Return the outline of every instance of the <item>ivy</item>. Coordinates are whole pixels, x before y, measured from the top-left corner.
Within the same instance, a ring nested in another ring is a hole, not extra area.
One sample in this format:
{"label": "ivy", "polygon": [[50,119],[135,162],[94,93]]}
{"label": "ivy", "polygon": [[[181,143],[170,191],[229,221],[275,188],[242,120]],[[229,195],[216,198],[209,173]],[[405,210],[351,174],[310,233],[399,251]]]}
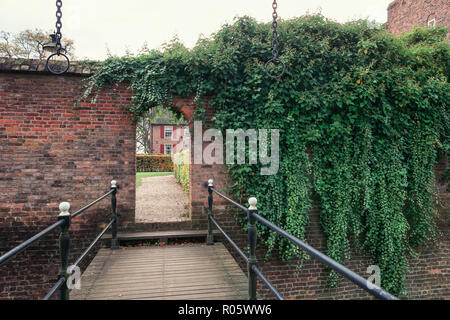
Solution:
{"label": "ivy", "polygon": [[[172,106],[171,95],[194,96],[197,105],[195,118],[204,119],[203,96],[209,96],[208,103],[214,107],[213,126],[220,129],[274,128],[280,130],[280,167],[277,175],[260,177],[260,165],[227,165],[231,182],[229,193],[241,202],[250,196],[257,196],[260,214],[304,241],[314,198],[320,210],[320,223],[327,240],[327,255],[342,263],[351,257],[353,250],[368,254],[381,270],[382,287],[395,295],[406,294],[404,280],[408,267],[408,253],[437,239],[435,178],[433,169],[438,157],[448,152],[450,87],[448,81],[450,70],[450,49],[445,40],[446,31],[441,28],[415,29],[412,33],[399,37],[394,37],[381,28],[373,28],[366,20],[340,24],[318,16],[307,16],[279,22],[280,57],[287,65],[286,73],[281,80],[272,80],[265,75],[264,64],[271,55],[271,39],[270,24],[262,24],[249,17],[238,18],[233,24],[226,25],[209,38],[200,39],[194,49],[188,50],[175,39],[160,50],[149,51],[142,55],[108,59],[88,81],[85,96],[95,92],[97,88],[127,81],[134,93],[132,106],[128,109],[138,116],[158,105]],[[262,225],[258,230],[261,241],[266,247],[268,254],[277,253],[284,260],[307,258],[306,254]],[[338,285],[337,274],[330,272],[330,285]]]}

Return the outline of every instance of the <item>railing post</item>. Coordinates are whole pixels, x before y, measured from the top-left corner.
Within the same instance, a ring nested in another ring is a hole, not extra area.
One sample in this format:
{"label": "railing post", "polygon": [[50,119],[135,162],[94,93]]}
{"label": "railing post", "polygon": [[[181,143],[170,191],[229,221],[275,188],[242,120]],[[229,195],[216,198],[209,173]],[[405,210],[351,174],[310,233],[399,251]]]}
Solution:
{"label": "railing post", "polygon": [[68,263],[68,258],[70,243],[70,237],[68,232],[71,222],[71,216],[69,212],[70,206],[69,202],[63,202],[59,204],[60,213],[57,220],[64,220],[65,222],[61,227],[61,233],[59,237],[59,244],[61,263],[59,273],[59,278],[64,278],[65,280],[61,288],[60,295],[60,300],[69,300],[69,290],[67,284],[68,275],[67,271]]}
{"label": "railing post", "polygon": [[119,245],[117,235],[117,210],[116,212],[117,200],[116,196],[117,190],[117,184],[116,180],[112,180],[111,183],[111,190],[113,190],[112,194],[111,195],[112,218],[113,222],[112,227],[111,249],[117,249]]}
{"label": "railing post", "polygon": [[213,190],[212,192],[213,184],[213,180],[209,178],[208,183],[208,228],[207,241],[207,245],[214,245],[213,227],[212,222],[210,218],[213,217],[212,209],[213,201],[213,194],[212,196]]}
{"label": "railing post", "polygon": [[249,253],[249,261],[247,265],[248,273],[248,283],[249,281],[248,292],[249,300],[256,300],[256,296],[257,276],[252,267],[257,265],[256,252],[255,254],[256,246],[256,242],[257,232],[254,215],[257,213],[257,208],[256,206],[257,202],[256,198],[253,197],[248,200],[249,205],[248,216],[248,220],[249,224],[248,229]]}

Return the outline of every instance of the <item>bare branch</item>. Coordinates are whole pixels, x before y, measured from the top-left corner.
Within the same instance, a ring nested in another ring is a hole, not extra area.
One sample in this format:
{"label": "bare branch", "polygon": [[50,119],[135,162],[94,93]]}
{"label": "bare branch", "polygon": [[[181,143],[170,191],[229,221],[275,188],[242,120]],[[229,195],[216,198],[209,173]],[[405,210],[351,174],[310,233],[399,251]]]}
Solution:
{"label": "bare branch", "polygon": [[[46,55],[43,49],[43,45],[48,42],[51,41],[49,36],[52,31],[44,31],[40,29],[35,29],[33,30],[25,30],[15,34],[3,31],[0,32],[0,56],[11,58],[40,59],[41,61],[45,59]],[[74,57],[74,42],[70,39],[64,38],[63,43],[65,46],[66,53],[72,60]]]}

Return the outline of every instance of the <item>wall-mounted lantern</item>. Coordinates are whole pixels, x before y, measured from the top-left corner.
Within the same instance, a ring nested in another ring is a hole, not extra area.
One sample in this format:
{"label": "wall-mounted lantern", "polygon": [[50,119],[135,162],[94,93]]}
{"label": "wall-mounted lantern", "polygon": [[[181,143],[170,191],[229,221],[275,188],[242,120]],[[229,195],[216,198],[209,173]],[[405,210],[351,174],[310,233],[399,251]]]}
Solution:
{"label": "wall-mounted lantern", "polygon": [[[51,54],[57,53],[57,37],[55,33],[51,34],[50,33],[51,42],[45,43],[43,46],[43,50]],[[60,53],[65,54],[66,52],[64,43],[61,43]]]}

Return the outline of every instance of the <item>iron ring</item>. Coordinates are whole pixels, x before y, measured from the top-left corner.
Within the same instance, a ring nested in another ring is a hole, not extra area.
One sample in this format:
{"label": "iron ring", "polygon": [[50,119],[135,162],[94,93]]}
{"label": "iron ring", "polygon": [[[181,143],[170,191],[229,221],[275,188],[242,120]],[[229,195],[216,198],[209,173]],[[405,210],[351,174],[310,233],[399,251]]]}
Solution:
{"label": "iron ring", "polygon": [[[50,73],[58,75],[62,74],[66,72],[67,72],[70,67],[70,61],[68,57],[64,54],[60,53],[54,53],[48,57],[47,60],[46,64],[46,68]],[[50,59],[54,56],[62,56],[66,59],[67,63],[67,65],[64,69],[57,71],[59,70],[53,70],[49,65],[49,63]]]}
{"label": "iron ring", "polygon": [[[286,65],[281,59],[277,58],[273,58],[266,62],[265,67],[265,71],[267,75],[271,78],[276,79],[281,78],[284,74],[286,69]],[[282,64],[283,68],[282,72],[281,73],[277,75],[273,75],[269,73],[268,68],[268,66],[271,62],[276,63],[274,62],[279,62]]]}

